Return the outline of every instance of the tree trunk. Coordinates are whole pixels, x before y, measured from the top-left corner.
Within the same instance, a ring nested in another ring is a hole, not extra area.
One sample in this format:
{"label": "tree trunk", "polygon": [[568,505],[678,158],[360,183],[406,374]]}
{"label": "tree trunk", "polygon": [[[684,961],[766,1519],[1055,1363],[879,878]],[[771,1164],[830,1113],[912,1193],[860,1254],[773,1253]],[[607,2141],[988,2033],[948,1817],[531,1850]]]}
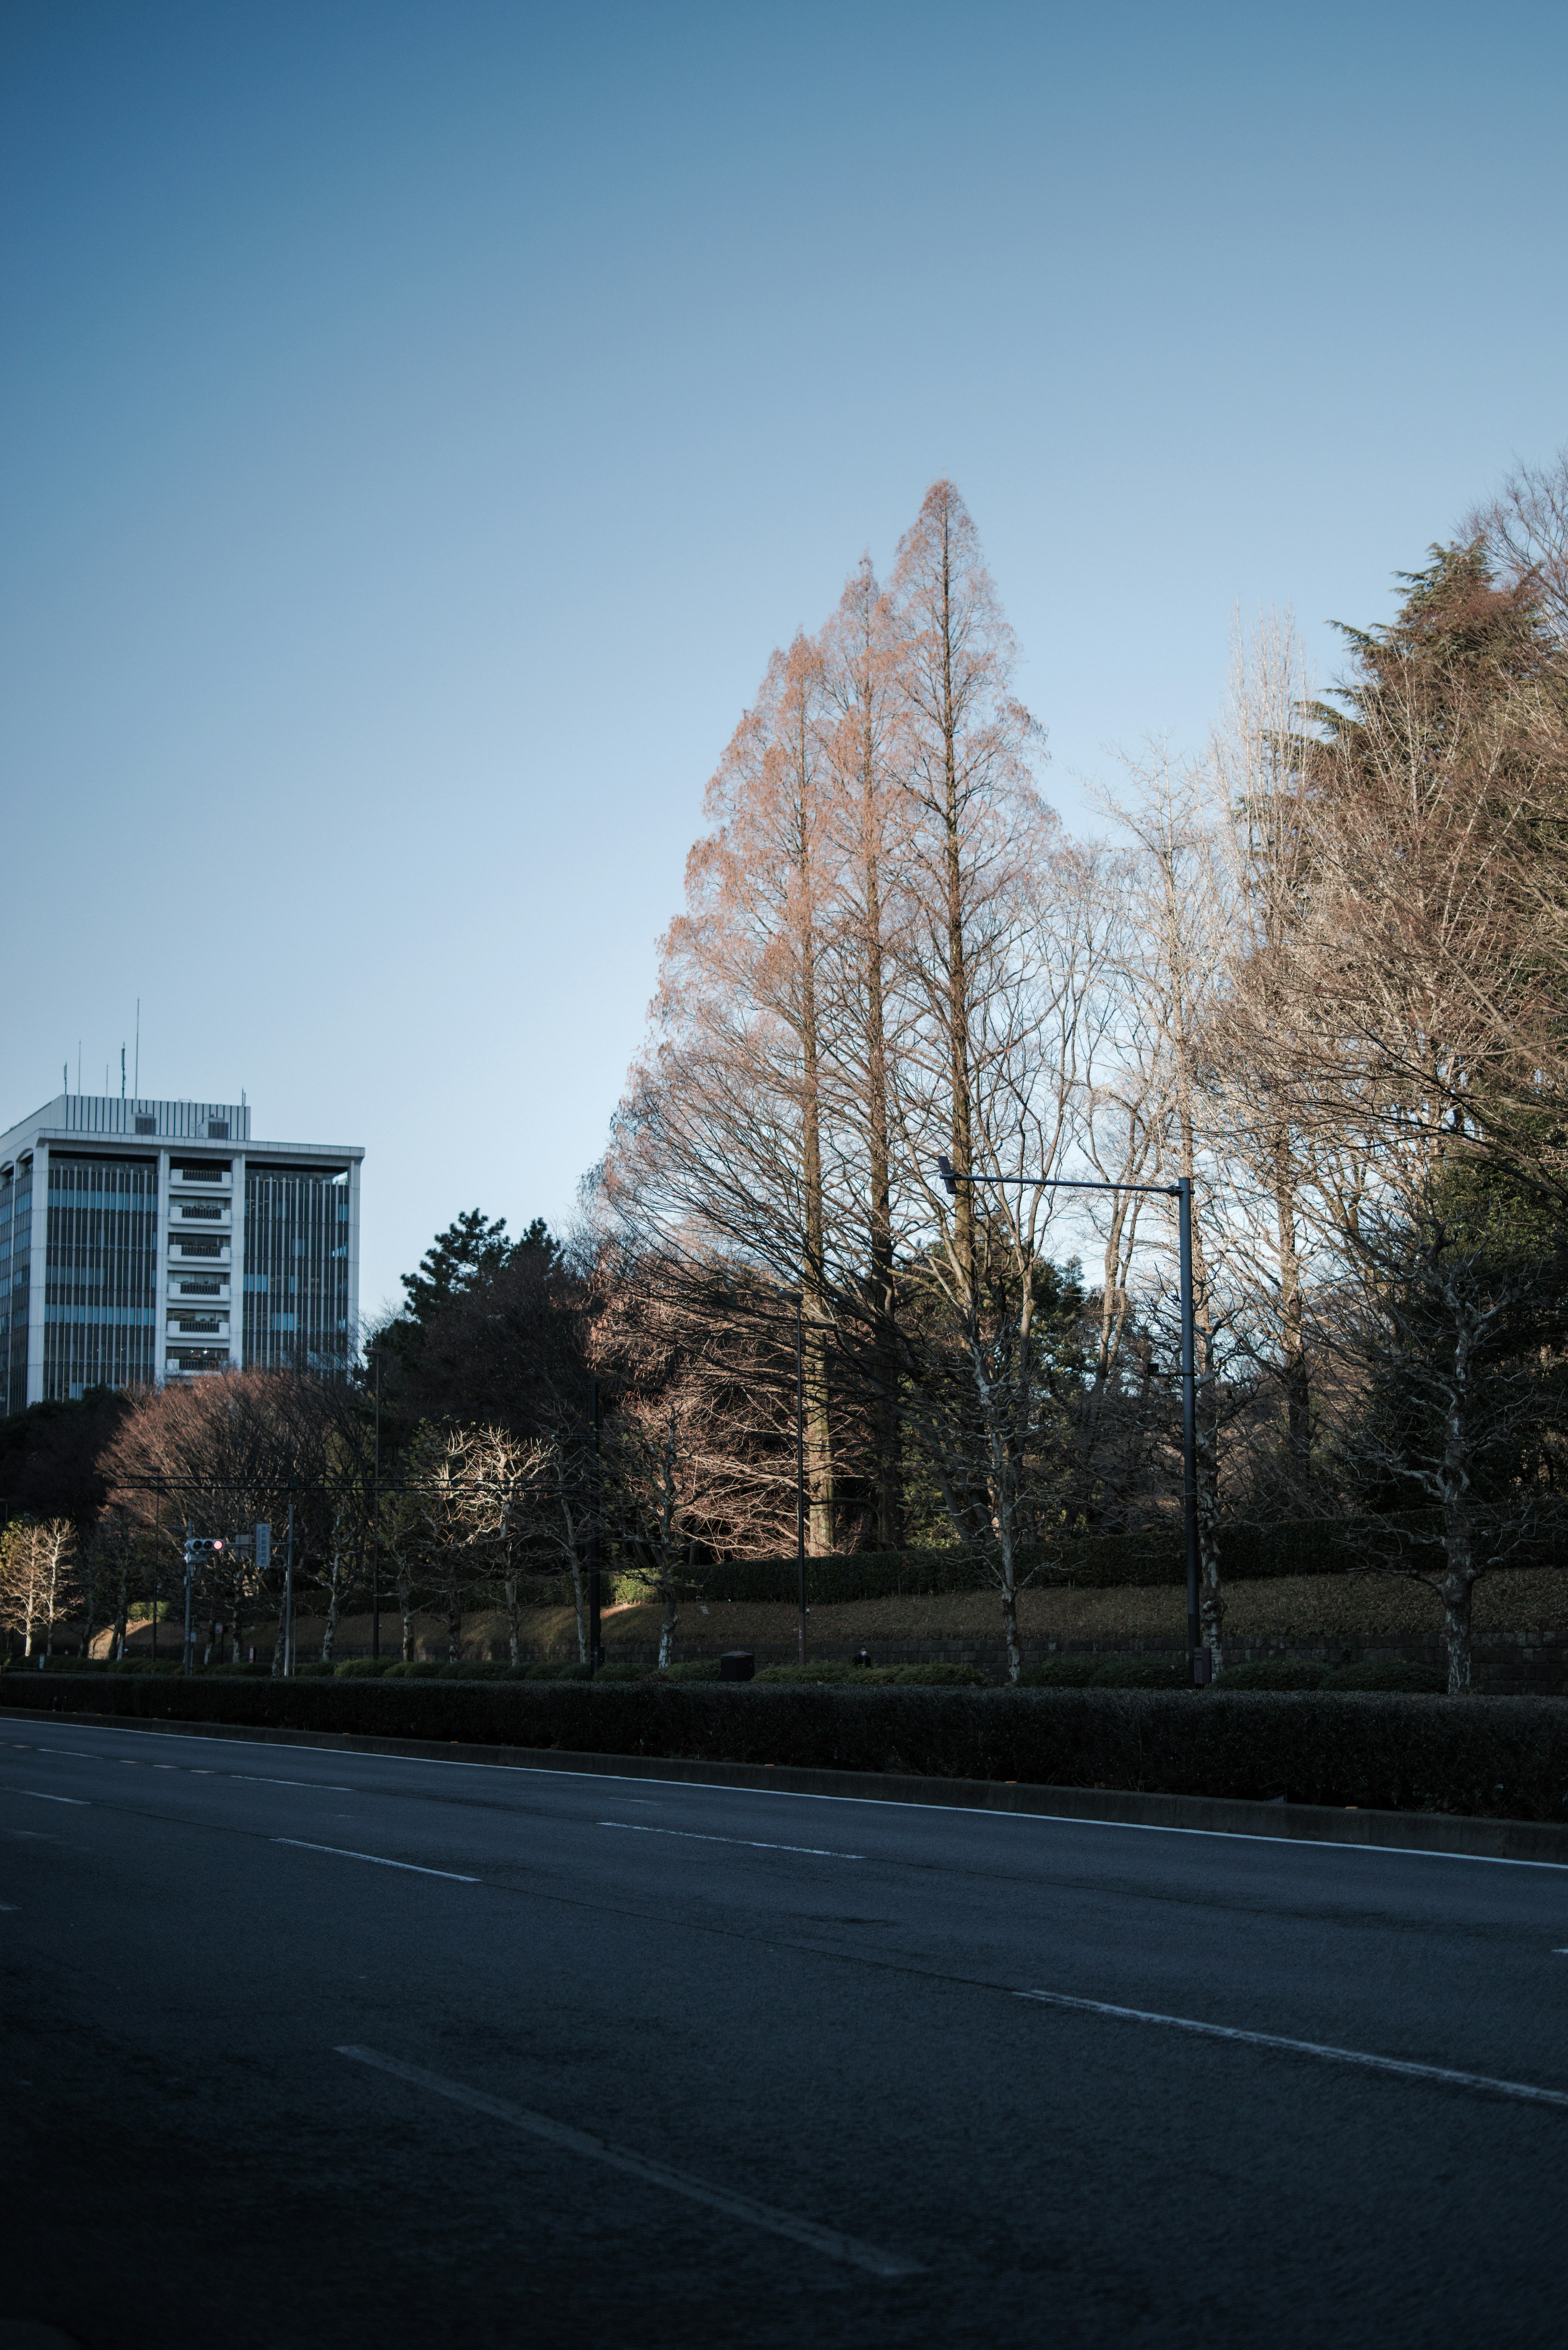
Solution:
{"label": "tree trunk", "polygon": [[580,1562],[574,1556],[570,1563],[570,1572],[573,1590],[578,1651],[578,1662],[586,1664],[588,1660],[588,1644],[587,1617],[587,1600],[584,1572]]}
{"label": "tree trunk", "polygon": [[1304,1490],[1311,1474],[1310,1392],[1303,1336],[1303,1314],[1295,1226],[1295,1186],[1290,1160],[1288,1135],[1282,1126],[1275,1128],[1272,1148],[1280,1266],[1282,1373],[1286,1402],[1286,1448],[1293,1495]]}
{"label": "tree trunk", "polygon": [[414,1661],[414,1615],[411,1592],[411,1580],[406,1569],[400,1565],[396,1586],[401,1623],[400,1661],[408,1663]]}
{"label": "tree trunk", "polygon": [[1469,1694],[1471,1685],[1471,1627],[1473,1579],[1451,1572],[1444,1576],[1441,1590],[1445,1612],[1445,1638],[1448,1659],[1448,1694],[1452,1695]]}
{"label": "tree trunk", "polygon": [[1022,1665],[1022,1653],[1018,1620],[1018,1593],[1012,1579],[1010,1561],[1005,1567],[1002,1596],[1010,1684],[1018,1684]]}
{"label": "tree trunk", "polygon": [[[884,1553],[899,1549],[903,1543],[902,1471],[890,1178],[886,1026],[879,860],[874,837],[867,840],[865,863],[867,1099],[869,1150],[870,1242],[870,1287],[874,1333],[873,1372],[876,1392],[873,1410],[877,1545]],[[870,824],[876,798],[870,713],[867,702],[864,725],[863,790]]]}
{"label": "tree trunk", "polygon": [[505,1576],[504,1586],[508,1623],[509,1653],[511,1667],[515,1669],[520,1666],[520,1614],[518,1596],[519,1577],[513,1571]]}
{"label": "tree trunk", "polygon": [[335,1543],[330,1556],[329,1589],[320,1661],[324,1663],[330,1663],[337,1627],[339,1619],[341,1600],[341,1554]]}
{"label": "tree trunk", "polygon": [[666,1583],[664,1589],[664,1610],[661,1623],[658,1662],[659,1669],[666,1669],[672,1661],[673,1641],[678,1620],[678,1602],[673,1587]]}

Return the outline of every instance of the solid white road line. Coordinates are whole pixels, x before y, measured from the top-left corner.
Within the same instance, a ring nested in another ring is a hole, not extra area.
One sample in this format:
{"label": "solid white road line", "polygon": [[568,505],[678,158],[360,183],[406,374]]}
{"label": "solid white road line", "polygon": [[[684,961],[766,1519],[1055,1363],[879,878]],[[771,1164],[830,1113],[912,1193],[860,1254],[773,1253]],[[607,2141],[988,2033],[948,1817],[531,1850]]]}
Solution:
{"label": "solid white road line", "polygon": [[754,2229],[784,2237],[887,2280],[921,2273],[919,2264],[852,2237],[721,2188],[531,2111],[359,2045],[343,2045],[335,2053],[387,2073],[416,2087],[474,2109],[523,2132],[711,2208]]}
{"label": "solid white road line", "polygon": [[[357,1759],[414,1769],[513,1772],[516,1776],[545,1780],[591,1779],[602,1784],[655,1784],[670,1790],[845,1805],[852,1804],[899,1814],[935,1812],[950,1819],[961,1814],[987,1820],[1197,1838],[1383,1857],[1467,1863],[1525,1869],[1568,1870],[1568,1862],[1436,1850],[1430,1848],[1173,1825],[1161,1823],[1114,1821],[1072,1814],[992,1810],[985,1806],[957,1805],[773,1787],[736,1787],[721,1783],[627,1773],[563,1770],[531,1763],[503,1765],[444,1756],[412,1756],[351,1750]],[[213,1738],[204,1733],[158,1732],[179,1742],[239,1744],[267,1742]],[[303,1741],[293,1751],[338,1755],[344,1749],[317,1747]],[[352,1791],[374,1794],[381,1790],[363,1786]],[[105,1730],[105,1736],[138,1734]]]}
{"label": "solid white road line", "polygon": [[289,1779],[279,1779],[253,1774],[213,1772],[206,1773],[199,1773],[192,1772],[192,1775],[212,1775],[244,1783],[304,1788],[316,1791],[335,1792],[357,1792],[353,1787],[326,1783],[299,1782]]}
{"label": "solid white road line", "polygon": [[740,1846],[743,1848],[771,1850],[820,1856],[838,1857],[849,1860],[865,1860],[866,1856],[825,1848],[807,1847],[660,1827],[647,1825],[602,1820],[596,1824],[601,1827],[624,1829],[628,1832],[657,1835]]}
{"label": "solid white road line", "polygon": [[23,1795],[34,1800],[43,1800],[81,1807],[92,1807],[85,1799],[75,1799],[37,1791],[12,1788],[11,1793]]}
{"label": "solid white road line", "polygon": [[479,1877],[401,1862],[385,1857],[306,1841],[284,1837],[271,1838],[275,1844],[350,1858],[414,1873],[426,1874],[453,1881],[475,1884],[483,1882]]}
{"label": "solid white road line", "polygon": [[1479,2090],[1521,2101],[1568,2108],[1568,2093],[1414,2062],[1121,2006],[1049,1991],[1029,1990],[1015,1991],[1014,1996],[1061,2008],[1170,2028],[1200,2036],[1313,2056],[1330,2062]]}

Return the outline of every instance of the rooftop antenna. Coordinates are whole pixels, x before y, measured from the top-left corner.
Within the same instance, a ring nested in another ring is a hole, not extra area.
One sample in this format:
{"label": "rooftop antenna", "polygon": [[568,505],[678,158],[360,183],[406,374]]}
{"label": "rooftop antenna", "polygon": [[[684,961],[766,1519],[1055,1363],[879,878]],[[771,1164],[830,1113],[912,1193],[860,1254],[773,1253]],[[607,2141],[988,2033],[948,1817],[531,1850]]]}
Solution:
{"label": "rooftop antenna", "polygon": [[68,1064],[63,1065],[63,1082],[65,1093],[68,1096],[69,1092],[69,1076]]}
{"label": "rooftop antenna", "polygon": [[140,999],[136,999],[134,1087],[136,1098],[140,1099]]}
{"label": "rooftop antenna", "polygon": [[121,1052],[121,1093],[120,1097],[123,1102],[126,1097],[126,1048],[122,1042]]}

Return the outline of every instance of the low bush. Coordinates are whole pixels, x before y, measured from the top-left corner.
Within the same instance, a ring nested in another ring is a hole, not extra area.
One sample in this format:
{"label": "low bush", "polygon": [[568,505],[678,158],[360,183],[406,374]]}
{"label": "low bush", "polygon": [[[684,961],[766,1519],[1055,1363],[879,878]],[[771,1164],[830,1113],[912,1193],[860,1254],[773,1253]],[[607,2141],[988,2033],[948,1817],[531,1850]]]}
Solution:
{"label": "low bush", "polygon": [[1284,1658],[1272,1658],[1227,1665],[1221,1678],[1224,1690],[1303,1690],[1322,1688],[1329,1679],[1330,1668],[1321,1662]]}
{"label": "low bush", "polygon": [[1054,1656],[1023,1667],[1020,1671],[1019,1687],[1085,1689],[1093,1682],[1103,1660],[1096,1654]]}
{"label": "low bush", "polygon": [[1366,1660],[1340,1668],[1329,1673],[1323,1685],[1329,1690],[1443,1694],[1447,1690],[1447,1674],[1439,1668],[1415,1660],[1388,1659]]}
{"label": "low bush", "polygon": [[776,1665],[763,1669],[754,1678],[761,1682],[795,1686],[852,1684],[867,1687],[988,1687],[990,1678],[980,1667],[939,1661],[866,1668],[834,1659],[814,1664]]}
{"label": "low bush", "polygon": [[1271,1691],[915,1688],[893,1686],[690,1686],[661,1678],[611,1687],[380,1679],[281,1681],[229,1678],[19,1674],[0,1677],[0,1706],[15,1711],[85,1711],[152,1720],[481,1744],[493,1748],[672,1758],[1214,1796],[1285,1795],[1289,1801],[1568,1822],[1568,1699],[1475,1698],[1441,1702],[1405,1691]]}
{"label": "low bush", "polygon": [[1137,1656],[1111,1657],[1101,1661],[1090,1686],[1116,1689],[1192,1690],[1191,1667],[1185,1650],[1177,1656]]}
{"label": "low bush", "polygon": [[391,1669],[393,1665],[401,1660],[390,1658],[384,1659],[361,1658],[347,1659],[337,1663],[334,1669],[335,1679],[354,1679],[377,1678]]}
{"label": "low bush", "polygon": [[660,1682],[675,1683],[694,1682],[719,1682],[722,1678],[719,1659],[714,1658],[695,1659],[674,1664],[663,1669],[658,1676]]}

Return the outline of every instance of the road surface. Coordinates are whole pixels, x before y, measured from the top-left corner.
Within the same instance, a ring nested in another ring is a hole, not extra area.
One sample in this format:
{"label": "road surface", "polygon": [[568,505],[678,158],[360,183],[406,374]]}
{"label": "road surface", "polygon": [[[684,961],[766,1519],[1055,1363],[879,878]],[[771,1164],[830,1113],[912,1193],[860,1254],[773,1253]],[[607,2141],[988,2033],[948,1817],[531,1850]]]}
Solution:
{"label": "road surface", "polygon": [[0,1964],[4,1964],[5,2239],[0,2319],[45,2321],[94,2350],[488,2350],[488,2345],[852,2345],[1543,2344],[1562,2340],[1568,2298],[1568,1869],[92,1728],[0,1714]]}

